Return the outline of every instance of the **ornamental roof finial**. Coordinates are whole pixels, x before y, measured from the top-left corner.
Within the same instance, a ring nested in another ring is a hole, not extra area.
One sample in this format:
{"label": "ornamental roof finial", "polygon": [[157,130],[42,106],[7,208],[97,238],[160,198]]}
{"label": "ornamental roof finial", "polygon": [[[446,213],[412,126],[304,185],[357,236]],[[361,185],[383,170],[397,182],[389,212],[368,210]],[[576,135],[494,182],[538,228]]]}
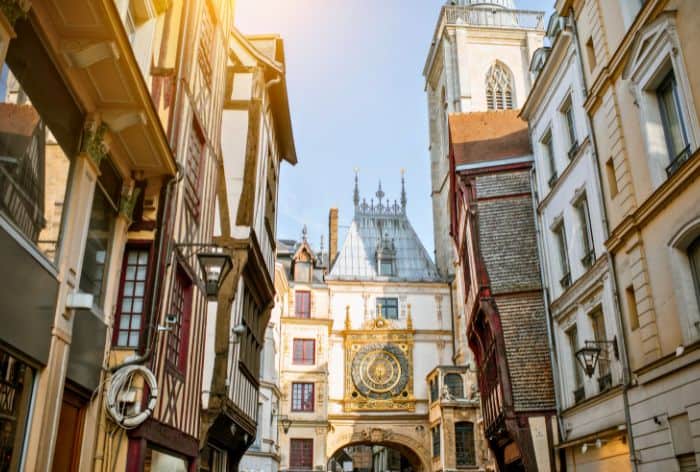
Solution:
{"label": "ornamental roof finial", "polygon": [[307,242],[308,229],[306,224],[304,224],[302,230],[302,238],[303,242]]}
{"label": "ornamental roof finial", "polygon": [[381,208],[382,200],[384,198],[385,194],[382,189],[381,182],[381,180],[379,180],[378,190],[377,191],[375,195],[376,195],[379,201],[379,205]]}
{"label": "ornamental roof finial", "polygon": [[401,168],[401,206],[403,211],[405,212],[406,207],[407,203],[407,197],[405,187],[405,169]]}
{"label": "ornamental roof finial", "polygon": [[353,169],[355,174],[354,183],[354,187],[353,200],[355,207],[358,207],[360,202],[359,189],[358,176],[359,170],[357,167]]}

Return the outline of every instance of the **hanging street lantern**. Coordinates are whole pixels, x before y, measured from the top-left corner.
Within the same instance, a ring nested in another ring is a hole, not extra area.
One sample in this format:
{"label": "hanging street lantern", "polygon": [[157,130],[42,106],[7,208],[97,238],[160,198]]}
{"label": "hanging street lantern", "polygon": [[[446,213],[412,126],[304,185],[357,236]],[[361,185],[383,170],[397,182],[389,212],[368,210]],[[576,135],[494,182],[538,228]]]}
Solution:
{"label": "hanging street lantern", "polygon": [[280,423],[285,434],[287,434],[288,433],[291,426],[292,422],[287,416],[283,416],[281,417],[280,418]]}
{"label": "hanging street lantern", "polygon": [[232,268],[232,261],[230,256],[219,249],[214,247],[209,247],[204,251],[197,254],[197,258],[201,267],[204,281],[206,294],[209,299],[216,299],[221,285]]}
{"label": "hanging street lantern", "polygon": [[619,359],[619,355],[616,337],[614,337],[612,341],[602,340],[604,341],[585,341],[584,347],[576,351],[575,355],[578,361],[587,377],[591,378],[595,372],[602,350],[601,346],[605,346],[612,345],[614,353],[616,359]]}

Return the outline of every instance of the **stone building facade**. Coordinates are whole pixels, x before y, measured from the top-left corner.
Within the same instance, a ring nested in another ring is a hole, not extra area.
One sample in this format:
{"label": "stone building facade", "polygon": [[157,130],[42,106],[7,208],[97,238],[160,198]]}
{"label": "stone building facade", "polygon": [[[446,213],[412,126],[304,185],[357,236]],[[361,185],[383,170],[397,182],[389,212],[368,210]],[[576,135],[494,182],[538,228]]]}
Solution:
{"label": "stone building facade", "polygon": [[[404,470],[453,470],[459,466],[481,471],[489,461],[489,454],[479,427],[480,417],[474,373],[453,363],[450,299],[448,284],[441,279],[406,216],[406,195],[404,190],[399,201],[387,201],[380,185],[375,201],[361,200],[357,179],[354,196],[355,213],[345,240],[337,251],[313,251],[306,240],[280,242],[280,257],[290,277],[289,315],[282,318],[281,403],[280,414],[292,421],[288,432],[280,436],[282,470],[305,468],[340,469],[346,462],[355,467],[371,467],[372,463],[397,465]],[[330,232],[337,231],[337,210],[330,210]],[[330,234],[329,241],[337,241],[337,234]],[[329,269],[326,260],[335,261]]]}
{"label": "stone building facade", "polygon": [[[554,14],[550,17],[547,33],[551,46],[538,50],[533,57],[531,68],[534,84],[520,115],[529,122],[534,158],[533,186],[537,215],[540,256],[546,293],[552,344],[561,440],[558,448],[565,456],[567,468],[587,467],[625,471],[631,468],[626,430],[628,429],[625,392],[629,379],[623,333],[619,320],[619,306],[611,259],[605,247],[608,231],[594,138],[583,103],[586,97],[582,53],[577,44],[572,19]],[[586,372],[576,353],[585,346],[601,349],[595,372]]]}
{"label": "stone building facade", "polygon": [[604,244],[612,257],[620,303],[620,321],[631,373],[626,397],[628,401],[628,444],[633,470],[695,470],[700,462],[698,402],[700,387],[700,365],[698,361],[700,332],[698,253],[699,219],[697,202],[700,191],[698,148],[700,143],[700,131],[697,105],[700,99],[700,71],[694,54],[699,45],[700,14],[694,1],[626,0],[604,2],[559,0],[555,6],[558,15],[571,17],[576,27],[575,40],[582,53],[586,93],[583,105],[590,119],[597,146],[597,160],[610,233]]}
{"label": "stone building facade", "polygon": [[500,470],[556,470],[553,444],[558,434],[545,311],[545,300],[541,281],[529,175],[533,162],[526,123],[519,119],[515,110],[450,114],[450,139],[452,232],[460,259],[464,293],[466,336],[475,357],[483,416],[484,433]]}

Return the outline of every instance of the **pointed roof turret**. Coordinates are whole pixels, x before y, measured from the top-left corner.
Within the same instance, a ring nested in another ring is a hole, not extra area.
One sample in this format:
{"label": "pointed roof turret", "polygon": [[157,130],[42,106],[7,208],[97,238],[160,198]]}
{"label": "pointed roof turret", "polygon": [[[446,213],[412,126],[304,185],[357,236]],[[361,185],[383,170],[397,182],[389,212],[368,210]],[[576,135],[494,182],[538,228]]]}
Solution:
{"label": "pointed roof turret", "polygon": [[353,201],[356,208],[359,206],[360,200],[359,192],[358,173],[358,168],[354,168],[355,175],[354,186]]}
{"label": "pointed roof turret", "polygon": [[400,201],[402,210],[405,214],[407,203],[407,198],[405,186],[405,169],[401,169],[401,201]]}

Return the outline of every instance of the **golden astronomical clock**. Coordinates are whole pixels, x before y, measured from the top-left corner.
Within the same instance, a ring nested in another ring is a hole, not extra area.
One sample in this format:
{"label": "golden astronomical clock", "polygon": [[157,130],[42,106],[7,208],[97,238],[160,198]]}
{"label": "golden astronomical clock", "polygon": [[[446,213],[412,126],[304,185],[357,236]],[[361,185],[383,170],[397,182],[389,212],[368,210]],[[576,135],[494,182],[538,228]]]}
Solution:
{"label": "golden astronomical clock", "polygon": [[353,383],[358,393],[370,399],[388,399],[400,395],[404,392],[409,380],[409,364],[405,354],[397,345],[389,344],[367,344],[359,348],[352,361],[351,372]]}
{"label": "golden astronomical clock", "polygon": [[413,334],[411,330],[398,330],[389,325],[372,326],[372,329],[346,332],[345,345],[346,362],[345,377],[345,392],[344,407],[346,411],[387,411],[392,410],[415,411],[415,399],[413,395]]}

